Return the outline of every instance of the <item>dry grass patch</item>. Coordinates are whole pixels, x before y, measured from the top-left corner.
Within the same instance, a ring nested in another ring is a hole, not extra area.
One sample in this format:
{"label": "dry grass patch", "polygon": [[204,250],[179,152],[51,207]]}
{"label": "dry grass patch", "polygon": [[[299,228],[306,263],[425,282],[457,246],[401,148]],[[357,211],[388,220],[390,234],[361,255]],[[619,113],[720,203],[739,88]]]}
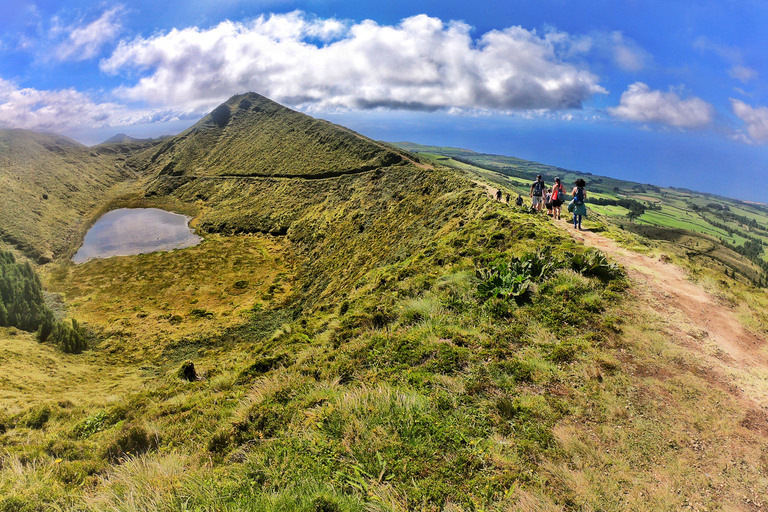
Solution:
{"label": "dry grass patch", "polygon": [[78,405],[107,403],[117,395],[121,395],[130,390],[140,389],[146,381],[142,368],[109,365],[98,353],[88,352],[79,355],[65,354],[53,347],[37,342],[33,334],[18,331],[13,335],[9,335],[10,329],[0,329],[0,408],[12,414],[25,410],[31,406],[49,402],[73,403]]}

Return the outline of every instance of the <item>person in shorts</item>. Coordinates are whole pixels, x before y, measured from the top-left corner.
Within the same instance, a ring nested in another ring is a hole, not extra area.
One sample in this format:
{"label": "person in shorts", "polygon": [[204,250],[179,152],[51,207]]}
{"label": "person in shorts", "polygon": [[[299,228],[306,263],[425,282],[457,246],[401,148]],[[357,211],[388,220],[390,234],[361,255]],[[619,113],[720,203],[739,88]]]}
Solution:
{"label": "person in shorts", "polygon": [[539,174],[536,179],[531,186],[530,192],[530,196],[532,201],[532,207],[536,209],[537,211],[541,211],[543,203],[544,194],[547,188],[543,180],[541,175]]}
{"label": "person in shorts", "polygon": [[556,176],[555,180],[555,184],[552,189],[552,195],[553,217],[558,220],[560,219],[561,209],[562,204],[565,202],[565,190],[560,178]]}

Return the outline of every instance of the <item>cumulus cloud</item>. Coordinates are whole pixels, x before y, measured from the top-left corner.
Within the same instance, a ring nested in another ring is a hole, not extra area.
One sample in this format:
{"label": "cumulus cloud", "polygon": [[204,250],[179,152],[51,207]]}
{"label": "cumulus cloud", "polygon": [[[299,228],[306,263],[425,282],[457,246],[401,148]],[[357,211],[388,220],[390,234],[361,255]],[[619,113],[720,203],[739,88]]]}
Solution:
{"label": "cumulus cloud", "polygon": [[676,93],[672,91],[665,92],[657,90],[651,90],[647,84],[637,82],[629,86],[628,90],[622,94],[619,106],[607,109],[612,116],[626,120],[638,122],[663,124],[679,128],[701,128],[711,123],[714,117],[714,109],[710,104],[699,98],[695,97],[683,99]]}
{"label": "cumulus cloud", "polygon": [[130,110],[119,104],[108,102],[97,102],[86,95],[73,89],[48,91],[31,88],[21,88],[17,84],[0,78],[0,127],[17,128],[40,131],[63,132],[78,128],[95,128],[109,126],[121,126],[147,122],[167,121],[176,119],[184,115],[172,110]]}
{"label": "cumulus cloud", "polygon": [[768,143],[768,107],[753,107],[740,100],[734,99],[730,99],[732,108],[736,116],[740,118],[745,123],[748,134],[752,142],[763,143]]}
{"label": "cumulus cloud", "polygon": [[62,61],[73,60],[87,60],[96,57],[105,45],[115,40],[122,31],[121,17],[124,11],[124,7],[120,5],[105,12],[97,19],[89,24],[65,27],[58,27],[51,32],[66,34],[64,39],[55,50],[56,58]]}
{"label": "cumulus cloud", "polygon": [[491,31],[473,40],[470,26],[421,15],[408,18],[395,26],[380,25],[372,21],[357,23],[314,19],[298,11],[290,14],[268,16],[242,23],[227,21],[209,29],[190,28],[121,42],[112,55],[100,63],[102,71],[112,74],[140,72],[141,80],[116,92],[124,98],[160,106],[183,105],[188,109],[211,107],[236,91],[254,90],[286,104],[299,107],[365,109],[384,107],[414,110],[459,109],[576,109],[594,95],[607,92],[599,85],[597,76],[567,60],[568,49],[577,42],[568,34],[552,31],[541,34],[518,27]]}

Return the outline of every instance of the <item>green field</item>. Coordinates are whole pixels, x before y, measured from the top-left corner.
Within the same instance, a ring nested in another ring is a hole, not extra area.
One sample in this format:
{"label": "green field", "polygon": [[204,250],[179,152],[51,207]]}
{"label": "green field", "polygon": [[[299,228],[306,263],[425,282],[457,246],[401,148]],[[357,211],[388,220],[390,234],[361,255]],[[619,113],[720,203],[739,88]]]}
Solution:
{"label": "green field", "polygon": [[[755,267],[748,274],[757,282],[768,281],[768,253],[763,249],[768,243],[768,205],[750,203],[694,191],[637,183],[577,172],[511,157],[483,154],[461,149],[403,143],[399,145],[434,163],[459,169],[474,175],[512,195],[522,194],[524,198],[528,197],[531,183],[537,174],[541,174],[548,185],[552,185],[556,176],[561,178],[569,194],[572,183],[578,178],[585,179],[590,202],[600,199],[612,201],[627,199],[634,200],[645,208],[644,214],[630,218],[628,209],[618,205],[600,205],[592,203],[587,206],[589,210],[629,229],[641,230],[645,227],[663,228],[685,231],[722,242],[751,259]],[[747,250],[747,242],[754,245]]]}

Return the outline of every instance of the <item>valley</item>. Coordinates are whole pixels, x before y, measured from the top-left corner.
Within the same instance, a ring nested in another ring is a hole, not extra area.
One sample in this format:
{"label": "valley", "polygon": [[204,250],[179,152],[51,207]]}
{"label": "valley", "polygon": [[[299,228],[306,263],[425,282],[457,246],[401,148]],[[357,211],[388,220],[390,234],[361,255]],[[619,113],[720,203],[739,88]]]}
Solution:
{"label": "valley", "polygon": [[[522,193],[533,175],[556,172],[542,164],[399,143],[399,149],[287,109],[251,92],[231,99],[181,135],[157,141],[124,141],[89,148],[88,164],[72,169],[30,150],[27,175],[10,166],[0,166],[0,179],[19,181],[13,210],[3,210],[2,248],[34,261],[56,318],[76,318],[85,330],[89,349],[74,355],[15,327],[0,327],[0,511],[201,510],[399,511],[528,510],[764,510],[768,505],[767,314],[763,265],[736,251],[751,236],[762,240],[763,207],[695,194],[589,177],[595,198],[627,198],[662,205],[630,220],[622,206],[590,204],[584,232],[574,232],[566,223],[488,198],[487,187]],[[185,249],[72,263],[70,259],[89,225],[105,211],[128,206],[156,207],[190,215],[203,243]],[[47,185],[35,179],[48,165],[61,169],[62,190],[87,189],[94,202],[61,202],[46,210],[37,206]],[[98,162],[116,174],[97,183],[85,179]],[[556,169],[568,184],[578,174]],[[708,204],[727,205],[732,219]],[[714,218],[728,227],[717,233]]]}

